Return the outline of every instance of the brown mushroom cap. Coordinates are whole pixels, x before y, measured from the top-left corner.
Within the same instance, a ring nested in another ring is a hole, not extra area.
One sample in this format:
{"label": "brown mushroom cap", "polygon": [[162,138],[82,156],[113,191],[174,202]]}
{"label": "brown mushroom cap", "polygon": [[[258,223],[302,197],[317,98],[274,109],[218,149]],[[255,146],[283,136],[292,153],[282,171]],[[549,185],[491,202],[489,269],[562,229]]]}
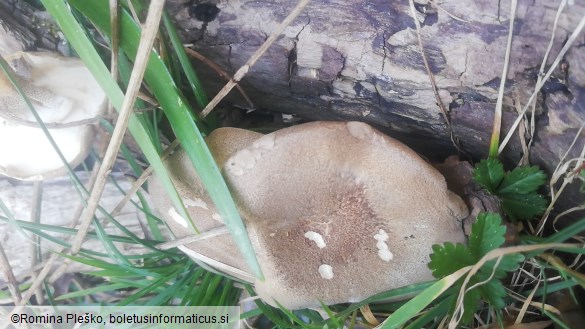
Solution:
{"label": "brown mushroom cap", "polygon": [[286,307],[293,309],[319,305],[319,301],[328,304],[357,301],[383,291],[431,279],[431,274],[427,266],[432,245],[446,241],[463,242],[464,236],[458,221],[467,216],[468,210],[462,200],[447,189],[444,178],[432,167],[406,146],[363,123],[355,122],[314,122],[280,130],[260,138],[228,159],[224,167],[224,172],[248,229],[266,280],[256,282],[256,292],[267,302],[274,305],[276,301]]}
{"label": "brown mushroom cap", "polygon": [[[319,306],[319,301],[328,304],[358,301],[383,291],[431,279],[431,274],[427,266],[432,244],[447,242],[464,242],[464,235],[458,220],[466,218],[468,210],[461,199],[448,190],[443,176],[406,146],[363,123],[355,122],[314,122],[280,130],[265,136],[240,129],[226,128],[214,131],[207,139],[212,154],[223,171],[247,228],[266,280],[255,282],[256,291],[261,298],[272,305],[280,304],[291,309]],[[203,232],[220,226],[215,207],[202,186],[189,160],[182,151],[177,151],[166,162],[177,188],[198,228]],[[229,235],[189,244],[183,250],[193,257],[192,252],[217,260],[238,270],[249,271]],[[193,234],[192,229],[168,211],[174,207],[156,180],[151,178],[150,189],[154,203],[178,238]]]}
{"label": "brown mushroom cap", "polygon": [[[165,161],[165,165],[178,192],[182,199],[187,211],[199,231],[204,232],[223,226],[221,218],[218,214],[215,206],[205,189],[189,158],[183,149],[178,149]],[[236,128],[220,128],[213,131],[206,139],[209,148],[216,162],[220,166],[235,152],[249,145],[264,134]],[[231,237],[227,234],[213,238],[212,242],[206,240],[189,243],[182,250],[193,256],[192,251],[209,258],[220,261],[224,264],[249,273],[248,267],[238,251]],[[149,191],[154,204],[175,236],[181,238],[195,234],[194,230],[189,226],[187,222],[178,215],[171,200],[167,196],[165,191],[158,179],[154,176],[149,181]],[[229,273],[238,277],[237,273]]]}

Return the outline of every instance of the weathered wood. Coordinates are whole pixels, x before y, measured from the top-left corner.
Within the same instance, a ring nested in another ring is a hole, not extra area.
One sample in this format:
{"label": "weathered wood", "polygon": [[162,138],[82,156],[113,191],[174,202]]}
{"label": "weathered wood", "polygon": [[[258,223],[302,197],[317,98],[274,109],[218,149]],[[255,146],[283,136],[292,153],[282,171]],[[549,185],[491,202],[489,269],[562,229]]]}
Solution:
{"label": "weathered wood", "polygon": [[[1,212],[0,227],[0,241],[8,256],[13,271],[19,282],[32,274],[31,267],[33,263],[34,240],[35,236],[25,229],[16,227],[7,219],[13,215],[13,219],[31,222],[31,210],[35,207],[33,203],[34,188],[32,182],[26,182],[0,177],[0,199],[7,207],[10,214]],[[44,181],[41,195],[42,199],[40,211],[40,223],[57,227],[70,227],[74,222],[76,209],[80,206],[81,202],[78,192],[67,176]],[[140,237],[146,237],[140,222],[144,223],[144,215],[129,202],[115,218],[127,229]],[[106,185],[100,204],[106,211],[111,211],[124,196],[115,184],[110,182]],[[53,242],[40,238],[41,262],[46,261],[51,256],[51,252],[60,250],[60,246]],[[116,247],[124,254],[137,254],[146,252],[145,248],[136,245],[115,242]],[[96,252],[107,253],[106,249],[96,238],[87,238],[82,248]],[[77,262],[72,262],[67,271],[71,273],[97,269]],[[131,183],[129,179],[118,173],[112,175],[123,190],[129,190]],[[69,234],[53,232],[49,230],[41,230],[45,233],[59,240],[72,241],[73,236]],[[106,232],[115,235],[124,236],[126,235],[110,223],[104,224]],[[86,173],[78,173],[84,183],[87,179]],[[64,262],[63,257],[54,265],[55,269]],[[4,286],[4,278],[0,277],[0,287]],[[104,216],[97,213],[97,218],[104,221]]]}
{"label": "weathered wood", "polygon": [[[387,133],[397,137],[424,154],[445,156],[454,152],[447,125],[438,106],[430,81],[424,66],[408,1],[362,1],[314,0],[251,70],[241,83],[259,108],[289,113],[316,120],[358,120],[370,123]],[[488,0],[440,1],[440,9],[424,11],[422,5],[417,5],[423,43],[442,103],[449,113],[454,136],[464,150],[476,158],[486,157],[500,77],[502,72],[510,18],[510,3]],[[295,3],[283,0],[251,1],[217,1],[220,11],[212,21],[205,23],[195,18],[197,1],[169,0],[169,10],[181,28],[185,42],[232,73],[244,63],[285,16]],[[536,134],[530,157],[532,162],[552,172],[585,120],[585,52],[583,48],[585,38],[582,32],[554,74],[557,83],[547,84],[536,102]],[[506,86],[504,116],[504,134],[517,115],[512,102],[518,98],[523,106],[534,89],[539,69],[553,31],[553,23],[560,1],[537,0],[518,2],[510,62]],[[585,3],[576,1],[561,14],[547,65],[551,64],[566,40],[585,14]],[[200,64],[199,69],[212,95],[224,82],[213,72]],[[515,165],[523,153],[516,133],[514,138],[503,156]],[[582,196],[576,191],[577,183],[562,203],[564,208],[582,201]],[[227,101],[245,107],[246,103],[233,91]],[[580,136],[570,156],[577,156],[584,144],[585,138]]]}

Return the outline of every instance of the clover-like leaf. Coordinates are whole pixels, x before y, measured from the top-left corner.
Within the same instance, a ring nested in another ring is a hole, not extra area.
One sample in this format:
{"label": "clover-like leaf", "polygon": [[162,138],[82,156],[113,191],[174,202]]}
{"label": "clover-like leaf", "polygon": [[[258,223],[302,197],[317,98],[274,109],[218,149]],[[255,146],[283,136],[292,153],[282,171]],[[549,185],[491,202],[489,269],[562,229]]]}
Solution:
{"label": "clover-like leaf", "polygon": [[477,218],[477,220],[472,226],[471,234],[469,238],[469,247],[470,251],[475,258],[477,260],[490,251],[499,247],[502,246],[505,240],[506,227],[502,225],[501,217],[497,214],[493,213],[480,213]]}
{"label": "clover-like leaf", "polygon": [[442,245],[432,245],[433,252],[430,256],[431,260],[428,265],[431,270],[434,277],[439,278],[449,275],[462,268],[471,265],[475,263],[475,260],[468,247],[460,243],[455,244],[447,242]]}
{"label": "clover-like leaf", "polygon": [[539,168],[535,166],[529,167],[517,167],[505,176],[497,190],[498,194],[514,193],[517,194],[527,194],[536,192],[539,187],[545,184],[546,176]]}
{"label": "clover-like leaf", "polygon": [[501,162],[497,159],[489,158],[478,163],[473,173],[473,177],[476,182],[491,193],[495,193],[503,179],[505,174],[503,166]]}
{"label": "clover-like leaf", "polygon": [[502,203],[502,207],[505,213],[509,215],[511,219],[515,220],[530,219],[543,213],[546,208],[548,201],[541,195],[536,193],[524,194],[517,194],[511,193],[509,194],[503,194],[500,196]]}

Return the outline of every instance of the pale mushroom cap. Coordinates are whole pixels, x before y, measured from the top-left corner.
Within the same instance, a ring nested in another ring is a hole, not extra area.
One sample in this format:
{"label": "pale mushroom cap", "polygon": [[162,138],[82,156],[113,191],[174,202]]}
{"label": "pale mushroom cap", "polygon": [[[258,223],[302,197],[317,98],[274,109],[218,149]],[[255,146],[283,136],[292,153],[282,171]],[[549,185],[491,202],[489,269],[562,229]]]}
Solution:
{"label": "pale mushroom cap", "polygon": [[[204,232],[222,226],[222,220],[213,203],[202,184],[189,158],[183,149],[177,149],[164,163],[177,190],[182,199],[187,211],[199,231]],[[220,128],[213,131],[206,139],[207,144],[219,167],[235,152],[249,145],[263,134],[236,128]],[[209,240],[187,244],[186,247],[200,254],[224,263],[232,267],[247,271],[249,270],[229,234],[213,238],[212,243]],[[150,195],[155,206],[175,236],[179,238],[195,234],[194,230],[187,223],[177,212],[158,179],[155,176],[148,181]]]}
{"label": "pale mushroom cap", "polygon": [[[89,71],[79,59],[60,56],[48,53],[19,53],[12,56],[12,60],[18,63],[17,79],[21,87],[30,99],[37,112],[46,124],[66,124],[94,118],[105,110],[106,95]],[[2,72],[0,79],[0,155],[0,174],[23,180],[35,180],[49,178],[64,174],[66,170],[64,165],[40,128],[36,128],[36,120],[22,98]],[[88,155],[94,135],[94,126],[90,124],[81,124],[65,128],[49,128],[49,132],[56,142],[68,163],[72,166],[79,164]]]}
{"label": "pale mushroom cap", "polygon": [[[468,211],[462,200],[448,190],[444,178],[408,147],[361,122],[314,122],[280,130],[260,138],[228,159],[224,167],[224,172],[244,218],[266,279],[256,283],[257,294],[272,305],[276,301],[292,309],[319,305],[319,300],[327,304],[356,301],[386,290],[431,279],[431,275],[427,265],[432,245],[446,241],[463,242],[464,236],[458,221],[467,216]],[[326,246],[321,248],[321,237]]]}

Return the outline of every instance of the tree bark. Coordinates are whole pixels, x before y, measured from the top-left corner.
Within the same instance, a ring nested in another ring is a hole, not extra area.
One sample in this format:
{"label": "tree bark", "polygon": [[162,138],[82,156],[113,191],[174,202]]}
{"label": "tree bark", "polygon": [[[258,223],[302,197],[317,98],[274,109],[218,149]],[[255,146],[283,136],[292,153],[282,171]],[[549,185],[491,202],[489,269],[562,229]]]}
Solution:
{"label": "tree bark", "polygon": [[[441,1],[440,8],[415,3],[424,50],[440,99],[436,97],[421,55],[415,24],[407,1],[363,1],[321,0],[312,2],[240,82],[258,108],[298,115],[309,120],[357,120],[369,123],[431,158],[455,153],[447,120],[451,123],[453,139],[476,160],[487,156],[500,78],[502,74],[510,21],[510,6],[508,2],[488,0]],[[179,25],[185,42],[233,74],[267,38],[278,23],[284,19],[296,2],[282,0],[252,1],[244,0],[215,2],[220,13],[207,23],[197,19],[199,1],[169,0],[168,9]],[[583,134],[576,136],[585,119],[585,36],[581,33],[535,101],[535,133],[529,160],[551,173],[576,137],[577,141],[567,158],[577,157],[584,145]],[[502,138],[517,116],[516,104],[525,105],[534,90],[542,61],[553,32],[555,17],[560,1],[518,1],[513,31],[513,38],[505,91]],[[576,1],[564,9],[559,18],[545,72],[585,14],[585,4]],[[516,131],[502,158],[512,165],[516,165],[524,152]],[[212,97],[224,83],[215,72],[200,64],[198,68]],[[561,202],[561,210],[582,202],[582,195],[577,192],[579,181]],[[246,108],[247,104],[233,91],[226,101]],[[440,108],[446,111],[447,121]]]}

